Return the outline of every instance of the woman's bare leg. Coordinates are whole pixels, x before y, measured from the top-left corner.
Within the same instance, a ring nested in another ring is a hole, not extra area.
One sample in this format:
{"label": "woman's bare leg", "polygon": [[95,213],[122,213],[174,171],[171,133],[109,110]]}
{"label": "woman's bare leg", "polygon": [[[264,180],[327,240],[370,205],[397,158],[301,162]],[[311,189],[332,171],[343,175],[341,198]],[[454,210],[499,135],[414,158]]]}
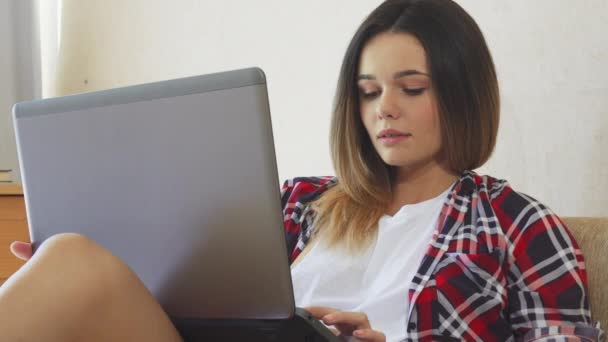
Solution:
{"label": "woman's bare leg", "polygon": [[30,260],[0,287],[0,329],[2,340],[15,341],[181,341],[180,336],[165,313],[141,282],[127,266],[103,248],[82,236],[74,234],[60,234],[45,241]]}

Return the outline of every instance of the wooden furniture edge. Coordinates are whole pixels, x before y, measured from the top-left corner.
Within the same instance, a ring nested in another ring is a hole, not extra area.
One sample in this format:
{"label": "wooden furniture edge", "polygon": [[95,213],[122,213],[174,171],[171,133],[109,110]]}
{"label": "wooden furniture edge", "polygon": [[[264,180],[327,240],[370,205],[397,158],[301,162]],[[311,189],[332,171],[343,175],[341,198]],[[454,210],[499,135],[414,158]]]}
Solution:
{"label": "wooden furniture edge", "polygon": [[7,183],[6,184],[0,183],[0,196],[5,195],[23,195],[23,190],[21,184]]}

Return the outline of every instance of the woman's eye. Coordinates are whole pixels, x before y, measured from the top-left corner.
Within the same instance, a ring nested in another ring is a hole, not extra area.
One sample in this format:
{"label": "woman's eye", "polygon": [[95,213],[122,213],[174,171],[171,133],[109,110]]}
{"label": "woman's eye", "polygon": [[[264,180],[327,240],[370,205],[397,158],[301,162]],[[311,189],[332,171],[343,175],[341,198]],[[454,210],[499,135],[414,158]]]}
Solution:
{"label": "woman's eye", "polygon": [[376,97],[379,93],[378,91],[374,91],[370,92],[361,91],[360,93],[362,98],[368,99]]}
{"label": "woman's eye", "polygon": [[408,88],[404,88],[403,91],[407,94],[413,96],[419,95],[423,93],[425,89],[426,88],[420,88],[414,89]]}

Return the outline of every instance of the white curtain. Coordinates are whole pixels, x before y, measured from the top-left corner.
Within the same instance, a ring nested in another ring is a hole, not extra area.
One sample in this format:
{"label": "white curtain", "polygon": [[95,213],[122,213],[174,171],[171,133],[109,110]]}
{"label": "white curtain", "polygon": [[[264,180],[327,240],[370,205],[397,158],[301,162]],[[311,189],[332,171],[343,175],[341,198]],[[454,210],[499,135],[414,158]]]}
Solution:
{"label": "white curtain", "polygon": [[27,100],[40,98],[42,93],[40,46],[39,42],[40,30],[37,0],[5,0],[0,2],[0,151],[0,169],[13,169],[12,177],[15,182],[20,182],[16,149],[12,124],[11,108],[14,103]]}
{"label": "white curtain", "polygon": [[56,83],[58,78],[58,61],[61,48],[62,19],[63,0],[36,0],[39,29],[40,59],[41,61],[41,94],[43,98],[58,96]]}

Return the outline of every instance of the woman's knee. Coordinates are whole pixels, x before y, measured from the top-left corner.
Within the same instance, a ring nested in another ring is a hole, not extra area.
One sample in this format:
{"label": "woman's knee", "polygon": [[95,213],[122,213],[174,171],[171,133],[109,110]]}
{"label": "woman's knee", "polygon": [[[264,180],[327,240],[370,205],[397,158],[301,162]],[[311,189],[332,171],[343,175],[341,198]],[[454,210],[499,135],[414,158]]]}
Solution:
{"label": "woman's knee", "polygon": [[59,273],[66,281],[67,286],[70,281],[73,287],[77,287],[78,291],[101,293],[106,296],[111,294],[111,290],[131,281],[139,281],[127,265],[109,251],[85,236],[73,233],[61,233],[53,236],[44,241],[37,250],[32,261],[43,263],[45,268]]}
{"label": "woman's knee", "polygon": [[91,255],[94,253],[102,252],[96,249],[103,248],[93,241],[83,235],[75,233],[60,233],[47,238],[37,249],[37,253],[51,254],[56,255],[61,255],[65,257],[71,257]]}
{"label": "woman's knee", "polygon": [[101,266],[120,267],[120,261],[116,258],[107,250],[92,240],[83,235],[74,233],[61,233],[50,237],[41,244],[37,249],[34,256],[47,261],[57,262],[66,267],[79,267],[92,270]]}

